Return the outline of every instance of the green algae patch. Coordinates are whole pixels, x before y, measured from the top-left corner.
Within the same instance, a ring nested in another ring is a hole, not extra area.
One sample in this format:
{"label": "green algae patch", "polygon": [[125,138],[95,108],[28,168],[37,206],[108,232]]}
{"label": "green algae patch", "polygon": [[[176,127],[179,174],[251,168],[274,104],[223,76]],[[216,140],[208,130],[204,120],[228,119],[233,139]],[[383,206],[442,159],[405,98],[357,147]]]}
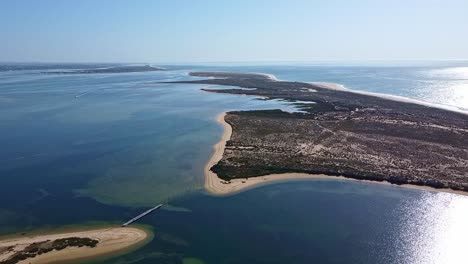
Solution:
{"label": "green algae patch", "polygon": [[191,257],[185,257],[187,258],[183,258],[182,263],[185,264],[203,264],[206,263],[202,260],[197,258]]}

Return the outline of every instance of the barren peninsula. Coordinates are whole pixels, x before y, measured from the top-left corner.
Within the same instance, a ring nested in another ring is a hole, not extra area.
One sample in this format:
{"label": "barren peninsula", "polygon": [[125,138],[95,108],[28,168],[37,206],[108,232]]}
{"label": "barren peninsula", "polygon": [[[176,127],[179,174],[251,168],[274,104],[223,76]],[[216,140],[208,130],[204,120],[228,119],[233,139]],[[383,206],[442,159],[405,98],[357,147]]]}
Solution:
{"label": "barren peninsula", "polygon": [[323,84],[283,81],[277,80],[270,75],[260,74],[221,72],[194,72],[189,75],[208,78],[177,83],[197,83],[232,86],[226,89],[203,89],[210,92],[253,95],[273,99],[279,99],[295,102],[302,112],[287,113],[280,110],[256,111],[239,111],[229,112],[219,118],[219,122],[225,121],[225,133],[221,142],[215,146],[215,153],[205,169],[205,185],[209,191],[222,194],[238,191],[262,182],[287,179],[341,177],[350,179],[383,182],[401,185],[417,186],[468,192],[468,115],[420,104],[389,99],[381,97],[331,88]]}

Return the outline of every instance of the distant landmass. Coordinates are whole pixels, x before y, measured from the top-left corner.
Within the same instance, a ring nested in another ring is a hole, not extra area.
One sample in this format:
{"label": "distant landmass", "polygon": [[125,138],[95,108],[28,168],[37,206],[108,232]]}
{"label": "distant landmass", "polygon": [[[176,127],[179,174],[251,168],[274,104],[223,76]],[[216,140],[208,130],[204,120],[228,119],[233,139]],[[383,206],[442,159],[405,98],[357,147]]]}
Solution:
{"label": "distant landmass", "polygon": [[91,64],[69,63],[0,63],[0,72],[9,71],[25,71],[44,70],[42,71],[49,70],[56,70],[58,69],[65,70],[63,69],[72,70],[88,68],[97,68],[112,67],[117,65],[115,64]]}
{"label": "distant landmass", "polygon": [[362,180],[385,181],[396,184],[407,184],[451,189],[468,192],[468,115],[415,103],[400,101],[338,89],[330,85],[285,81],[278,81],[271,75],[222,72],[194,72],[189,75],[210,79],[177,82],[236,86],[250,89],[202,89],[210,92],[253,95],[271,99],[280,99],[296,102],[302,111],[290,113],[278,110],[260,111],[242,111],[228,112],[223,119],[232,127],[232,134],[226,144],[222,158],[211,169],[219,177],[222,184],[229,186],[235,180],[274,174],[298,173],[345,177]]}
{"label": "distant landmass", "polygon": [[50,71],[44,72],[42,73],[53,74],[93,74],[116,73],[125,73],[144,72],[157,71],[161,71],[165,70],[164,68],[152,66],[150,65],[146,65],[142,66],[119,66],[103,68],[85,69],[72,70],[62,71]]}

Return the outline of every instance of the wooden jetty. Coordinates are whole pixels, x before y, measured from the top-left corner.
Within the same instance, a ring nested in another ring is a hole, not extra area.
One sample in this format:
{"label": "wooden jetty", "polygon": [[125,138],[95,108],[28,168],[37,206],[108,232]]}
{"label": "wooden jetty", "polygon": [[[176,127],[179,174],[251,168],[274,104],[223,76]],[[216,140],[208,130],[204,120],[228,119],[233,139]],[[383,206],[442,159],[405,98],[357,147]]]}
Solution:
{"label": "wooden jetty", "polygon": [[122,227],[125,227],[140,219],[145,216],[162,207],[163,205],[164,204],[160,204],[142,213],[131,219],[123,224],[122,223]]}

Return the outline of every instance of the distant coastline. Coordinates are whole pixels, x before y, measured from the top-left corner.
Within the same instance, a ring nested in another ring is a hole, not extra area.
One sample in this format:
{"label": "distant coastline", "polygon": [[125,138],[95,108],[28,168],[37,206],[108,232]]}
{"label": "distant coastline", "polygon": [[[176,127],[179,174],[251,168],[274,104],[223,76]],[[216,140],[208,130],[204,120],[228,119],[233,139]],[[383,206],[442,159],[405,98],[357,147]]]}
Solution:
{"label": "distant coastline", "polygon": [[[84,259],[107,256],[140,246],[152,239],[152,234],[148,231],[140,228],[128,227],[111,227],[91,230],[60,233],[41,234],[10,237],[0,240],[0,263],[39,264],[43,264],[60,261],[74,261]],[[44,249],[46,253],[34,253]],[[64,245],[56,246],[59,240]],[[66,242],[74,239],[77,240],[72,243]],[[48,252],[47,248],[51,249]]]}
{"label": "distant coastline", "polygon": [[126,66],[122,66],[108,67],[88,69],[79,69],[63,71],[46,71],[41,73],[48,74],[105,74],[126,73],[133,73],[146,72],[163,71],[167,70],[165,68],[148,65],[139,66],[137,65],[128,65]]}
{"label": "distant coastline", "polygon": [[211,194],[221,196],[232,195],[255,188],[271,184],[294,181],[309,180],[332,180],[343,181],[364,182],[374,184],[378,184],[397,187],[406,188],[436,192],[440,192],[456,194],[468,196],[467,192],[445,188],[435,188],[427,186],[423,186],[408,184],[404,184],[400,185],[391,183],[387,181],[380,181],[364,180],[349,178],[342,176],[334,176],[322,174],[294,173],[268,174],[270,175],[241,178],[232,179],[228,182],[218,177],[219,176],[210,169],[222,159],[226,144],[227,141],[231,138],[232,132],[232,128],[230,124],[226,122],[224,118],[228,113],[224,112],[217,116],[216,121],[218,123],[223,127],[223,133],[220,140],[213,147],[213,153],[206,165],[204,169],[205,181],[204,185],[206,190]]}

